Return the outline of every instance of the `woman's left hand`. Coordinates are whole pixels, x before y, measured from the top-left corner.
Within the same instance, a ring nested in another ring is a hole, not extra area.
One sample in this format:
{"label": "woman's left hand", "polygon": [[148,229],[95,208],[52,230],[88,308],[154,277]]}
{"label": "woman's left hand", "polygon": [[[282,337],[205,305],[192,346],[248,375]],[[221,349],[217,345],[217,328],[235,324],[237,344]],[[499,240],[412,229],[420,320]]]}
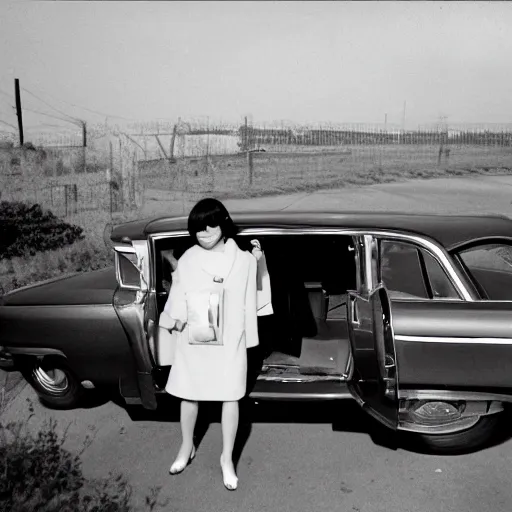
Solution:
{"label": "woman's left hand", "polygon": [[251,252],[258,261],[261,257],[263,253],[262,251],[260,242],[255,239],[250,242],[253,247],[252,251]]}

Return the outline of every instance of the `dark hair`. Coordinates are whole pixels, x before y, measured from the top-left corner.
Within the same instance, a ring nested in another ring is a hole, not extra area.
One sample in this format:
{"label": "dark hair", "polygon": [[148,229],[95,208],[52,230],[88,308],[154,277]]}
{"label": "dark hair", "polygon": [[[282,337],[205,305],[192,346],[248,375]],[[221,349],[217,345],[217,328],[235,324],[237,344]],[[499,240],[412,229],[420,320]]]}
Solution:
{"label": "dark hair", "polygon": [[238,231],[227,210],[221,202],[213,198],[206,198],[199,201],[192,209],[188,218],[188,230],[190,235],[195,239],[198,232],[206,230],[207,226],[214,227],[220,226],[223,238],[235,238]]}

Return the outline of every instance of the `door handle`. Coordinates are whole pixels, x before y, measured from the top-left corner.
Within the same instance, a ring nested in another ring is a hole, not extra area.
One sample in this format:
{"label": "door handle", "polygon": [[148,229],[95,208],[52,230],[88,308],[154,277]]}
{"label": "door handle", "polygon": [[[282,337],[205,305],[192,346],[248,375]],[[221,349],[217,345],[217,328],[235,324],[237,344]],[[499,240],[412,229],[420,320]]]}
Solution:
{"label": "door handle", "polygon": [[351,321],[353,325],[359,326],[360,322],[357,315],[356,300],[353,298],[350,299],[351,315]]}
{"label": "door handle", "polygon": [[147,332],[148,338],[152,337],[154,335],[155,329],[155,322],[151,319],[149,319],[147,325]]}

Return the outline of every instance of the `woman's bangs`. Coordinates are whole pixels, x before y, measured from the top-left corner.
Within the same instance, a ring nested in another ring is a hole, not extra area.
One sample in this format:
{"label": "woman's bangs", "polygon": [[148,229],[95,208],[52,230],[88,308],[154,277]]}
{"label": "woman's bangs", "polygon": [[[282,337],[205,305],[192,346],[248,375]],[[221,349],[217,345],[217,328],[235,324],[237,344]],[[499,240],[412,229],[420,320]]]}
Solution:
{"label": "woman's bangs", "polygon": [[197,232],[206,231],[208,227],[214,228],[220,226],[221,222],[221,212],[208,212],[203,215],[198,216],[195,226]]}

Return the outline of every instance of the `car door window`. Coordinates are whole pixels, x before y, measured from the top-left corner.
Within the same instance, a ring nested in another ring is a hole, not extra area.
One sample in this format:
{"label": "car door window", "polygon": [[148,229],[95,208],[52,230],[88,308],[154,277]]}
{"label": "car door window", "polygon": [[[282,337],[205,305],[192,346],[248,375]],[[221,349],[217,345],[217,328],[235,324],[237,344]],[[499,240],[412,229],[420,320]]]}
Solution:
{"label": "car door window", "polygon": [[383,240],[380,247],[381,279],[388,291],[391,298],[408,298],[429,299],[428,294],[423,277],[422,269],[417,248],[411,244],[387,240]]}
{"label": "car door window", "polygon": [[491,244],[484,244],[459,252],[459,256],[476,285],[484,299],[495,300],[512,300],[512,245],[503,243],[495,243]]}
{"label": "car door window", "polygon": [[382,240],[380,245],[381,279],[388,291],[391,298],[434,299],[459,299],[456,290],[438,261],[427,251],[411,243],[391,240]]}

